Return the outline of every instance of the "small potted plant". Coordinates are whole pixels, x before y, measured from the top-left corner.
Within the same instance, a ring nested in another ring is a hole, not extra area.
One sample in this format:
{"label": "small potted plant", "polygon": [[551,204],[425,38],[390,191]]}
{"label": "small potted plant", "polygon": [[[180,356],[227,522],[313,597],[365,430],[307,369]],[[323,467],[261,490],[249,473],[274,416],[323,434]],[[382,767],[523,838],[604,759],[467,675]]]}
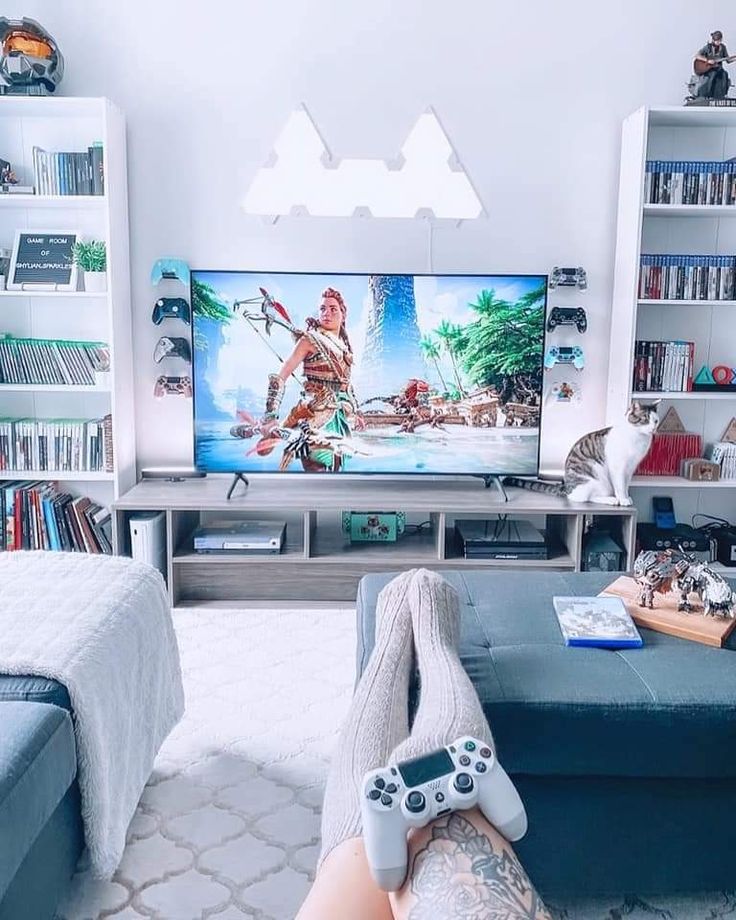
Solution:
{"label": "small potted plant", "polygon": [[73,249],[73,255],[74,261],[84,274],[84,291],[99,293],[105,292],[107,288],[106,263],[106,245],[104,241],[90,240],[76,242]]}

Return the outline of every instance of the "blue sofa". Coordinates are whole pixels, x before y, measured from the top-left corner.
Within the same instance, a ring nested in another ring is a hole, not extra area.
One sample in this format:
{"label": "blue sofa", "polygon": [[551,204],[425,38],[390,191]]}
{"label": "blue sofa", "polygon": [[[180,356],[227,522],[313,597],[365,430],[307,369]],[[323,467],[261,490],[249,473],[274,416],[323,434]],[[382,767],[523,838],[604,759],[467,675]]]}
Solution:
{"label": "blue sofa", "polygon": [[[461,659],[479,694],[495,738],[500,759],[517,786],[529,814],[529,834],[514,847],[543,896],[673,892],[733,888],[736,835],[736,653],[642,629],[644,648],[621,651],[565,647],[561,638],[551,600],[553,595],[596,595],[616,577],[602,573],[567,574],[488,571],[446,574],[460,594],[462,606]],[[386,573],[363,577],[358,590],[358,675],[363,671],[373,645],[377,593],[393,575]]]}
{"label": "blue sofa", "polygon": [[66,689],[54,681],[43,678],[0,675],[0,920],[51,920],[66,890],[84,845],[77,774],[76,750],[69,698]]}

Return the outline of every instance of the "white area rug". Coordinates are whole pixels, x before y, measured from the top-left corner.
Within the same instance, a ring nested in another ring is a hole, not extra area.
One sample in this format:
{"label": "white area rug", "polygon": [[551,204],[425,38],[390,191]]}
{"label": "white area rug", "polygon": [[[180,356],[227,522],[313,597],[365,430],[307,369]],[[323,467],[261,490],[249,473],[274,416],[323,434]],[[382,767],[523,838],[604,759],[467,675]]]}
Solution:
{"label": "white area rug", "polygon": [[[95,882],[85,871],[77,874],[71,895],[59,914],[62,920],[96,920],[110,916],[119,920],[202,920],[213,916],[221,920],[292,920],[310,884],[318,851],[319,811],[330,754],[350,699],[354,677],[355,628],[354,610],[249,611],[175,610],[174,622],[180,647],[187,704],[186,716],[165,744],[129,832],[125,856],[112,883]],[[715,920],[736,917],[736,892],[700,898],[588,901],[553,908],[556,920]]]}

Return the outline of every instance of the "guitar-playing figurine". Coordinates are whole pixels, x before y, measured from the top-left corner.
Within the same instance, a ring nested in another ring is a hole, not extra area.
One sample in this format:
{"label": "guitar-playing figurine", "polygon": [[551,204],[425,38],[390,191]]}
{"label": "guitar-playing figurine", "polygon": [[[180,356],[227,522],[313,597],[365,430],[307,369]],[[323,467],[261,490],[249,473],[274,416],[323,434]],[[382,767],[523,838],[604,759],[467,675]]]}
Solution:
{"label": "guitar-playing figurine", "polygon": [[693,97],[703,99],[722,99],[726,97],[731,81],[723,66],[724,63],[731,63],[736,60],[736,56],[729,56],[728,51],[723,41],[722,31],[717,30],[711,33],[711,41],[701,48],[695,57],[693,64],[694,72],[697,78],[693,90]]}

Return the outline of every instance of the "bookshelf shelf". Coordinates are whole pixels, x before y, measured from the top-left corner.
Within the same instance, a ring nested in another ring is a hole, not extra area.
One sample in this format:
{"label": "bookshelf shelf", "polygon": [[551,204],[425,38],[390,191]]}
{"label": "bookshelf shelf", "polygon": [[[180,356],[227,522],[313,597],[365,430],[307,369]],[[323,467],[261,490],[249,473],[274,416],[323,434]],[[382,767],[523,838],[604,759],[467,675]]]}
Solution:
{"label": "bookshelf shelf", "polygon": [[103,210],[108,206],[107,196],[91,195],[76,196],[72,195],[55,196],[10,194],[0,194],[0,208],[21,209],[67,209],[65,208]]}
{"label": "bookshelf shelf", "polygon": [[657,400],[655,399],[668,400],[697,400],[701,401],[706,400],[736,400],[736,392],[733,391],[724,393],[712,392],[697,392],[687,391],[683,392],[675,391],[631,391],[631,399]]}
{"label": "bookshelf shelf", "polygon": [[695,217],[704,218],[736,217],[736,205],[679,205],[657,204],[645,204],[643,208],[643,216],[648,217]]}
{"label": "bookshelf shelf", "polygon": [[0,384],[0,392],[47,392],[72,393],[76,392],[95,393],[110,393],[111,389],[110,385],[82,385],[66,384],[62,385],[40,384]]}
{"label": "bookshelf shelf", "polygon": [[659,299],[648,298],[638,300],[638,306],[671,306],[706,307],[723,306],[732,308],[736,307],[736,300],[711,300]]}
{"label": "bookshelf shelf", "polygon": [[5,290],[0,292],[0,298],[13,298],[17,299],[40,298],[89,299],[87,298],[107,299],[107,292],[98,293],[83,291],[41,291],[37,290],[9,291]]}
{"label": "bookshelf shelf", "polygon": [[708,490],[729,488],[733,489],[736,485],[736,481],[727,479],[714,482],[701,482],[689,480],[682,477],[662,476],[635,476],[631,483],[631,487],[638,488],[645,488],[668,489],[672,488],[687,489],[706,489]]}
{"label": "bookshelf shelf", "polygon": [[[689,271],[729,268],[729,262],[720,265],[709,259],[736,254],[736,204],[650,204],[646,196],[650,188],[661,191],[666,186],[654,186],[647,175],[647,161],[720,163],[736,153],[736,108],[642,107],[623,120],[609,360],[607,424],[614,425],[622,418],[632,399],[663,400],[666,407],[675,406],[686,430],[702,437],[703,448],[720,440],[731,417],[736,415],[736,391],[634,391],[633,382],[637,358],[652,358],[652,351],[637,352],[637,342],[691,342],[694,346],[693,375],[704,366],[736,366],[736,328],[731,311],[736,309],[736,299],[641,298],[640,279],[642,255],[663,256],[665,261],[654,268],[675,265]],[[651,520],[650,490],[674,494],[677,519],[686,522],[696,513],[715,514],[736,521],[736,480],[697,482],[674,476],[636,476],[631,485],[640,520]],[[675,202],[686,193],[692,199],[703,187],[675,178],[669,189]],[[732,200],[727,181],[730,172],[724,170],[722,187],[709,182],[706,195],[715,195],[714,200]],[[716,289],[733,298],[728,288],[729,278],[716,275]],[[704,262],[666,261],[667,256],[706,257]],[[659,374],[673,373],[665,351],[664,368],[660,362]],[[665,273],[655,283],[672,284],[672,278]],[[713,283],[712,276],[699,277],[698,284]],[[685,277],[685,283],[692,285],[697,274]],[[717,169],[704,168],[702,172],[721,174]],[[684,171],[677,168],[671,171],[676,176]]]}
{"label": "bookshelf shelf", "polygon": [[0,480],[28,480],[74,482],[111,482],[114,478],[115,473],[102,471],[74,471],[0,470]]}

